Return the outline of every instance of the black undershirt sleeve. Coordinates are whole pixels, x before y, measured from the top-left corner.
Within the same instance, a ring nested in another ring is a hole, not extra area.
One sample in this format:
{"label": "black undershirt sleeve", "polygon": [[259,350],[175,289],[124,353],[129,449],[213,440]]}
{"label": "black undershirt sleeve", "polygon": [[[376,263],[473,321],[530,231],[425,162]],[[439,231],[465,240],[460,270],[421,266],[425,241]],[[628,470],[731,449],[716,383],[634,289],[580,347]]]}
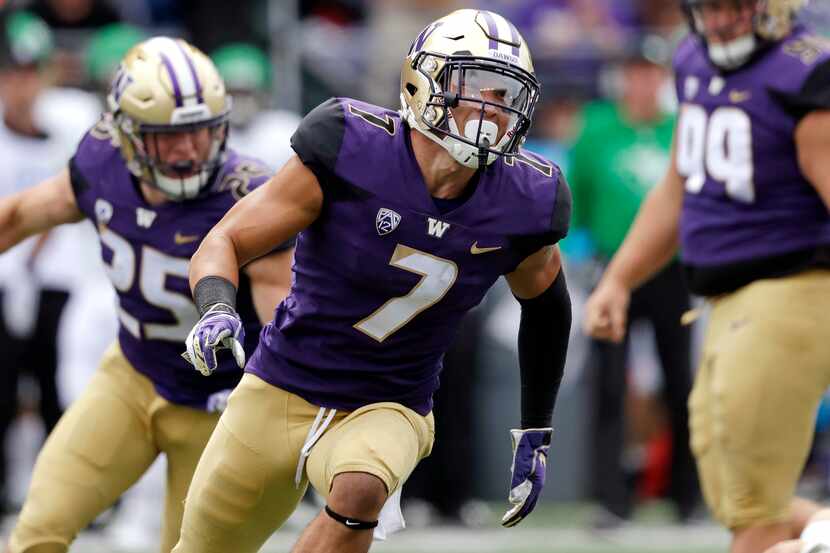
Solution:
{"label": "black undershirt sleeve", "polygon": [[550,427],[557,394],[563,377],[572,318],[571,303],[564,274],[561,269],[559,274],[546,291],[534,298],[525,300],[517,298],[521,306],[521,316],[518,337],[518,342],[521,388],[521,425],[523,429]]}
{"label": "black undershirt sleeve", "polygon": [[335,167],[345,134],[345,116],[342,105],[339,100],[333,98],[322,103],[304,117],[291,139],[291,145],[301,161],[314,173],[325,193],[325,189],[335,171]]}
{"label": "black undershirt sleeve", "polygon": [[90,187],[88,182],[77,166],[74,155],[69,162],[70,181],[77,203],[81,197]]}
{"label": "black undershirt sleeve", "polygon": [[771,95],[776,99],[781,107],[799,121],[811,111],[830,109],[830,59],[816,66],[812,71],[799,91],[792,93],[787,93],[774,90],[770,90]]}

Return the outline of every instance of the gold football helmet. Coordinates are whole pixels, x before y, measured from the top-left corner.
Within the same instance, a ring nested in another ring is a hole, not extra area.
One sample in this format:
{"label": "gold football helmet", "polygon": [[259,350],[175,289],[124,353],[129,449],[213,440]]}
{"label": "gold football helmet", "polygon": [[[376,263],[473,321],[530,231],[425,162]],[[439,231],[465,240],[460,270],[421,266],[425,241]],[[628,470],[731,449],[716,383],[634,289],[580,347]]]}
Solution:
{"label": "gold football helmet", "polygon": [[[498,156],[514,156],[530,128],[533,111],[540,95],[540,85],[535,76],[529,50],[523,38],[508,20],[493,12],[462,8],[428,25],[415,39],[403,63],[400,88],[401,114],[408,125],[442,146],[459,163],[473,169],[491,164]],[[460,128],[451,110],[459,105],[477,106],[478,112]],[[501,128],[486,115],[495,109],[506,116],[506,128]]]}
{"label": "gold football helmet", "polygon": [[722,7],[732,7],[737,10],[744,8],[753,8],[753,33],[717,44],[707,43],[709,56],[714,64],[725,69],[734,69],[746,63],[763,44],[783,39],[792,32],[798,11],[807,4],[807,0],[682,0],[682,5],[692,31],[706,40],[707,30],[704,22],[703,11],[707,5],[718,5]]}
{"label": "gold football helmet", "polygon": [[[224,83],[210,58],[184,40],[165,37],[154,37],[138,44],[127,53],[114,77],[107,100],[113,115],[121,153],[131,173],[144,182],[159,189],[173,200],[184,200],[196,197],[206,190],[214,173],[223,162],[231,100],[226,93]],[[210,130],[210,151],[204,162],[168,164],[148,152],[148,141],[160,133],[181,133],[204,129]]]}

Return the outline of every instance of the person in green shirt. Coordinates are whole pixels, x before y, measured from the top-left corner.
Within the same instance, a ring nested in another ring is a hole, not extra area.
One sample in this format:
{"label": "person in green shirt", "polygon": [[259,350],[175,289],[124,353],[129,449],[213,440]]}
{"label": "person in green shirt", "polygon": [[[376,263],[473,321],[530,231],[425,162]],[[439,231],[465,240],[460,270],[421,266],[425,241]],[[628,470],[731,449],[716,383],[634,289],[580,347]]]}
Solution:
{"label": "person in green shirt", "polygon": [[[598,101],[585,106],[583,114],[583,128],[572,150],[568,178],[573,196],[573,232],[588,237],[600,264],[607,262],[621,244],[642,202],[652,186],[658,182],[668,166],[675,118],[661,107],[660,92],[670,75],[652,44],[655,38],[643,39],[619,64],[620,94],[615,102]],[[691,389],[690,329],[680,323],[681,315],[690,309],[690,299],[679,264],[675,262],[632,295],[629,322],[645,319],[653,326],[664,383],[663,390],[671,425],[673,444],[669,496],[681,521],[688,520],[697,506],[699,494],[695,465],[689,447],[687,397]],[[624,407],[629,347],[627,338],[622,344],[593,341],[591,357],[596,413],[593,434],[593,471],[594,496],[601,508],[595,526],[615,526],[630,516],[633,508],[633,489],[624,469],[622,458],[625,429]]]}

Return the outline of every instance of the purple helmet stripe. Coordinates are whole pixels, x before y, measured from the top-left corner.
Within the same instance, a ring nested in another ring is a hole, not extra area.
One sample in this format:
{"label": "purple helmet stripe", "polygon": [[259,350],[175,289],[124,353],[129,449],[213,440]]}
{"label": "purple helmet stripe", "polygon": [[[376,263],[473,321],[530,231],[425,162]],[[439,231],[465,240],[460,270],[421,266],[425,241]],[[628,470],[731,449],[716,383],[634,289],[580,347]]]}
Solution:
{"label": "purple helmet stripe", "polygon": [[196,92],[197,100],[200,104],[203,102],[202,89],[196,70],[191,58],[188,54],[182,47],[179,41],[175,42],[186,61],[196,87]]}
{"label": "purple helmet stripe", "polygon": [[172,83],[176,104],[177,107],[181,107],[183,105],[183,101],[179,83],[172,65],[169,58],[163,53],[159,53],[162,61],[166,68]]}
{"label": "purple helmet stripe", "polygon": [[516,28],[512,23],[508,22],[510,28],[512,41],[517,46],[513,46],[512,50],[512,54],[518,58],[520,54],[520,45],[521,43],[520,36]]}
{"label": "purple helmet stripe", "polygon": [[498,50],[498,43],[497,41],[499,37],[498,28],[495,20],[492,15],[489,11],[482,11],[480,12],[483,16],[487,25],[490,39],[489,42],[489,48],[493,50]]}
{"label": "purple helmet stripe", "polygon": [[125,77],[126,73],[123,68],[119,68],[118,72],[117,72],[113,83],[112,84],[111,89],[114,95],[116,101],[118,101],[120,95],[119,92],[121,89],[121,84]]}
{"label": "purple helmet stripe", "polygon": [[431,34],[444,23],[439,21],[431,24],[426,27],[421,33],[416,40],[410,53],[420,51],[424,44]]}
{"label": "purple helmet stripe", "polygon": [[429,31],[432,29],[432,24],[430,24],[420,33],[415,42],[412,51],[415,52],[420,51],[421,48],[429,35]]}

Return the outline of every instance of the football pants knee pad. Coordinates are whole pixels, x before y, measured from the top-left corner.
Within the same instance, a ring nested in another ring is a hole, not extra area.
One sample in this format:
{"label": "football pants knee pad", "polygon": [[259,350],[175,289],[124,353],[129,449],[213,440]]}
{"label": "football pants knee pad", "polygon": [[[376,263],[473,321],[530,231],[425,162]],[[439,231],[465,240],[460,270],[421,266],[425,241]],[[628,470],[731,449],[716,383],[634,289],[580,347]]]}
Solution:
{"label": "football pants knee pad", "polygon": [[332,519],[342,524],[350,530],[370,530],[375,528],[378,524],[377,520],[369,522],[343,516],[335,512],[327,504],[324,510]]}

